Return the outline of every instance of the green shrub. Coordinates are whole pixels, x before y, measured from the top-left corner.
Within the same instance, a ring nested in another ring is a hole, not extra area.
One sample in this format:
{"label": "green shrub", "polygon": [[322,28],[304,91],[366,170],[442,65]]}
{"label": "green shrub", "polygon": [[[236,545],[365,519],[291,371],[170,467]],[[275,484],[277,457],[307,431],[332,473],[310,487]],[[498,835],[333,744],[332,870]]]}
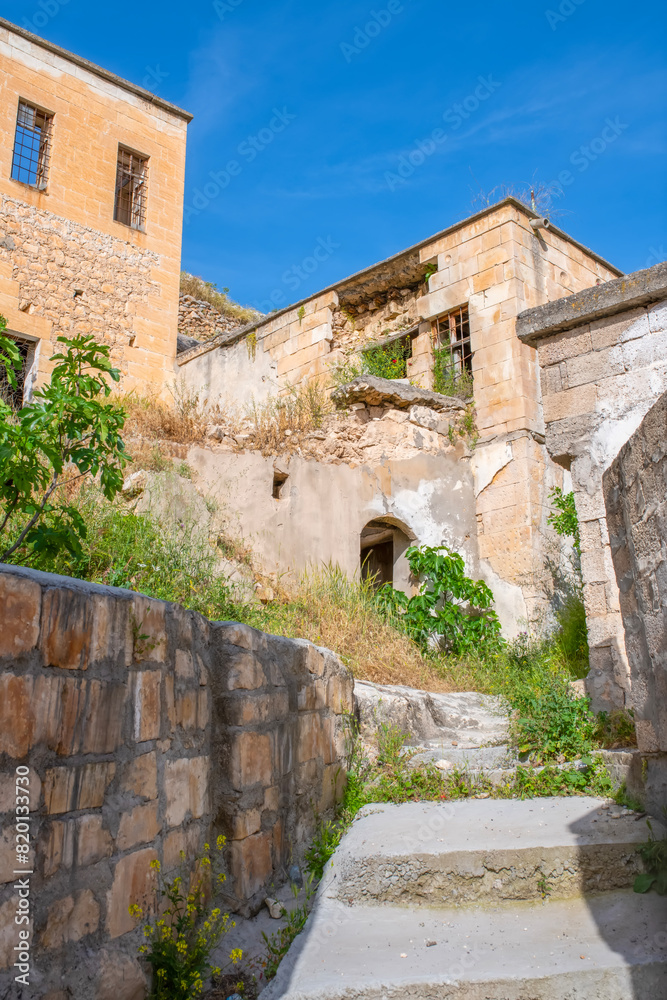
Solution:
{"label": "green shrub", "polygon": [[573,546],[578,555],[580,555],[580,532],[573,492],[565,494],[560,487],[556,487],[551,490],[549,495],[554,510],[548,515],[547,522],[561,537],[571,537],[573,541]]}
{"label": "green shrub", "polygon": [[[122,470],[126,460],[121,433],[126,415],[116,404],[103,401],[112,393],[108,380],[118,382],[121,373],[111,365],[109,347],[97,343],[91,335],[71,338],[58,337],[57,342],[66,346],[50,358],[55,364],[48,384],[35,391],[32,401],[16,411],[0,396],[0,500],[2,507],[0,526],[0,562],[15,557],[29,563],[37,556],[65,551],[75,556],[80,553],[86,526],[76,507],[67,502],[65,486],[89,476],[98,477],[101,491],[108,500],[112,499],[122,487]],[[16,389],[21,360],[15,342],[1,334],[7,323],[0,315],[0,370],[10,389]]]}
{"label": "green shrub", "polygon": [[528,754],[534,763],[544,763],[555,758],[565,761],[588,755],[593,749],[595,741],[595,718],[591,712],[589,699],[576,696],[565,677],[555,677],[546,689],[515,698],[515,712],[512,722],[513,737],[520,754]]}
{"label": "green shrub", "polygon": [[558,627],[554,637],[559,647],[572,677],[578,679],[584,678],[587,674],[589,669],[589,650],[585,608],[581,593],[579,591],[569,593],[565,598],[556,614]]}
{"label": "green shrub", "polygon": [[403,379],[407,377],[407,359],[411,354],[411,346],[403,341],[397,340],[391,344],[381,347],[364,350],[362,354],[362,373],[388,379]]}
{"label": "green shrub", "polygon": [[433,372],[434,382],[433,387],[435,392],[450,396],[460,396],[467,398],[473,396],[473,374],[464,367],[462,371],[457,371],[454,367],[449,347],[434,348],[433,353],[434,357]]}
{"label": "green shrub", "polygon": [[393,620],[400,622],[407,633],[423,650],[429,649],[435,640],[441,648],[454,655],[461,655],[474,650],[481,654],[494,652],[501,647],[500,623],[496,614],[491,608],[494,596],[483,581],[474,581],[465,574],[465,563],[461,556],[446,547],[412,546],[406,552],[412,575],[420,584],[419,593],[411,598],[386,583],[378,592],[378,603]]}

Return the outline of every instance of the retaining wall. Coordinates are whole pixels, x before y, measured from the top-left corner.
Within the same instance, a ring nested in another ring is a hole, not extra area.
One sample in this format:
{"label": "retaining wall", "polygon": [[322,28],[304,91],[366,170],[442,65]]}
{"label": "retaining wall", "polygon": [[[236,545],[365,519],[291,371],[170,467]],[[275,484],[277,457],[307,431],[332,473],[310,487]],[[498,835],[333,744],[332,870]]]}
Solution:
{"label": "retaining wall", "polygon": [[[4,565],[0,575],[0,996],[13,996],[20,893],[17,880],[27,878],[31,959],[30,986],[20,995],[55,1000],[138,1000],[145,994],[145,977],[136,957],[139,939],[127,907],[151,895],[154,859],[167,870],[178,866],[181,850],[191,862],[206,841],[222,833],[228,837],[229,907],[246,912],[259,905],[265,885],[298,854],[313,832],[314,813],[329,810],[344,782],[342,713],[352,708],[352,677],[336,656],[305,641],[276,638],[235,623],[211,623],[192,611],[129,592]],[[29,783],[29,865],[16,860],[16,767]]]}

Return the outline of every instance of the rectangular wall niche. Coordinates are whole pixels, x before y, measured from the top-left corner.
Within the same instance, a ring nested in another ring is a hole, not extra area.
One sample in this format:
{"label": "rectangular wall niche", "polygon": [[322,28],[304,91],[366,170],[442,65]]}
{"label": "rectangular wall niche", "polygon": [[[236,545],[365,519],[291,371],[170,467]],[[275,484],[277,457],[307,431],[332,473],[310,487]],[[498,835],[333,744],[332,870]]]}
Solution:
{"label": "rectangular wall niche", "polygon": [[274,471],[272,490],[272,497],[277,500],[282,499],[284,494],[283,493],[285,485],[288,479],[288,475],[285,473]]}

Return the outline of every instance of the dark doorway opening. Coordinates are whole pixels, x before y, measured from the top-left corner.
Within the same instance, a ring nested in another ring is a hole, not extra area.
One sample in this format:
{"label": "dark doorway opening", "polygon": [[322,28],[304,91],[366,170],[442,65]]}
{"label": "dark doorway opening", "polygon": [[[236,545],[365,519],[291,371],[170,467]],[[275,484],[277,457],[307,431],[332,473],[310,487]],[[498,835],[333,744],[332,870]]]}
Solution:
{"label": "dark doorway opening", "polygon": [[375,524],[371,522],[363,531],[361,535],[361,567],[362,579],[371,581],[377,589],[386,583],[393,584],[394,550],[394,531],[385,524]]}

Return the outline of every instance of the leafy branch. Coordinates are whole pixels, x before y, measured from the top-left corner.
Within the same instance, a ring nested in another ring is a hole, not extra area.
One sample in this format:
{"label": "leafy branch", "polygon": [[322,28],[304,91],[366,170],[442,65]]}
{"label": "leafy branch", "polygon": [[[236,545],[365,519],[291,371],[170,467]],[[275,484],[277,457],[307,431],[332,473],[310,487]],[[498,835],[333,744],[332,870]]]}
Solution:
{"label": "leafy branch", "polygon": [[[32,401],[16,411],[4,400],[0,398],[0,500],[2,504],[2,519],[0,523],[0,559],[6,560],[19,554],[27,561],[36,553],[55,553],[63,548],[75,555],[81,554],[81,540],[86,534],[85,523],[74,505],[57,500],[57,492],[65,485],[91,475],[99,478],[100,487],[106,499],[112,499],[122,488],[122,470],[126,460],[121,433],[126,414],[112,402],[103,402],[112,393],[108,380],[119,382],[120,372],[111,365],[108,346],[98,344],[91,335],[81,335],[70,339],[58,337],[65,349],[51,357],[54,366],[49,383],[35,392]],[[3,335],[7,322],[0,316],[0,363],[10,389],[17,389],[21,358],[14,341]]]}

